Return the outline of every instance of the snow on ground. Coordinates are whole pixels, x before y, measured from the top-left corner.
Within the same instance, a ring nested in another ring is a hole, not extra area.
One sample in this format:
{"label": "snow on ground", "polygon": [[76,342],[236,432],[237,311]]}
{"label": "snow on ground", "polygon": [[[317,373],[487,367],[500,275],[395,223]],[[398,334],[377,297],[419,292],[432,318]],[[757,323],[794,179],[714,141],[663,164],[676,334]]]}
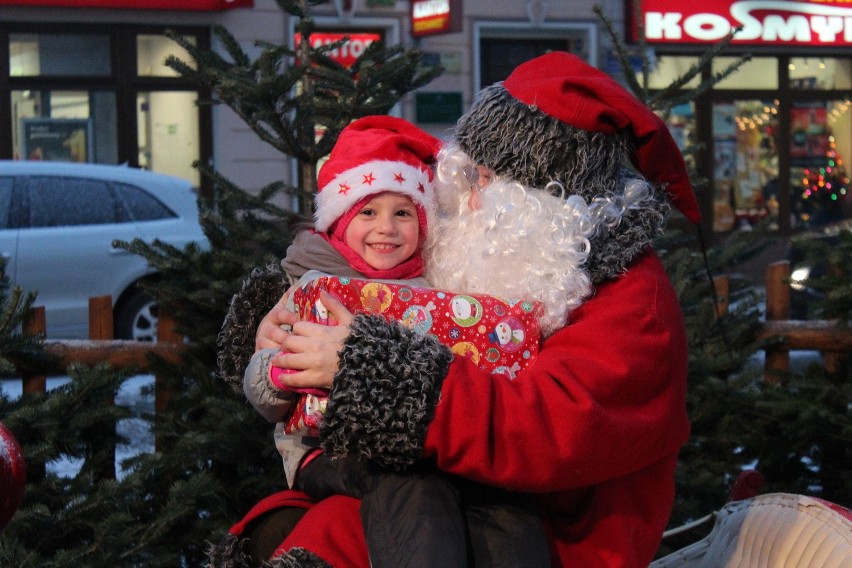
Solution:
{"label": "snow on ground", "polygon": [[[117,425],[117,432],[128,439],[131,443],[118,446],[116,450],[116,472],[119,479],[124,475],[120,465],[122,461],[141,453],[152,453],[154,449],[154,438],[147,421],[139,417],[145,414],[152,414],[154,410],[153,384],[154,375],[137,375],[124,382],[117,394],[115,401],[117,405],[125,406],[132,410],[136,417],[120,420]],[[48,471],[64,477],[74,477],[82,465],[81,461],[64,458],[47,463]],[[22,395],[22,383],[20,379],[2,379],[0,383],[0,390],[14,400]],[[46,388],[50,390],[67,383],[71,378],[65,376],[61,377],[48,377]],[[142,393],[147,388],[147,393]]]}

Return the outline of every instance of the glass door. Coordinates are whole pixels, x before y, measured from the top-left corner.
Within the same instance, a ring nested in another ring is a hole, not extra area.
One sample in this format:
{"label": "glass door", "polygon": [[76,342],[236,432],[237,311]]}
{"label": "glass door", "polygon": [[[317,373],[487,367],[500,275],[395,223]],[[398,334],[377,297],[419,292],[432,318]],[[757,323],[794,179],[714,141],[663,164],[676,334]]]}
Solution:
{"label": "glass door", "polygon": [[199,120],[198,109],[195,102],[199,95],[194,91],[151,91],[139,93],[137,99],[138,164],[143,168],[184,178],[190,181],[197,187],[201,181],[199,171],[192,165],[200,158],[199,143]]}

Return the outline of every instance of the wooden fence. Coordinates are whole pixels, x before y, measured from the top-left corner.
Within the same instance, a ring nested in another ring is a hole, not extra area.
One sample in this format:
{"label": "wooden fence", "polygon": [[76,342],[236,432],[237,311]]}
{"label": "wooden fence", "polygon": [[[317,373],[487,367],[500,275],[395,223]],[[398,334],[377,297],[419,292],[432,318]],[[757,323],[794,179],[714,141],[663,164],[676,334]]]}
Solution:
{"label": "wooden fence", "polygon": [[[183,337],[174,332],[173,321],[166,310],[160,309],[157,343],[113,340],[112,302],[109,296],[90,298],[89,308],[90,312],[89,340],[45,340],[45,349],[58,358],[52,369],[23,370],[23,393],[45,392],[46,375],[62,375],[69,364],[76,362],[88,364],[106,362],[117,368],[135,367],[143,371],[149,368],[148,353],[154,353],[171,362],[177,362],[185,342]],[[852,329],[840,327],[835,321],[819,320],[796,321],[790,319],[789,261],[782,261],[768,265],[766,273],[766,321],[757,338],[783,338],[781,343],[766,350],[765,373],[766,380],[779,381],[779,372],[789,370],[789,354],[792,349],[822,352],[825,368],[835,370],[842,358],[852,351]],[[729,281],[727,275],[715,278],[718,298],[717,313],[722,314],[728,310]],[[25,332],[43,332],[45,328],[44,308],[33,308],[25,328]],[[160,412],[165,408],[169,394],[160,378],[155,375],[155,411]],[[109,465],[102,475],[114,477],[114,465]]]}
{"label": "wooden fence", "polygon": [[[766,350],[765,365],[765,379],[769,381],[778,381],[782,373],[789,370],[790,360],[790,351],[818,351],[822,354],[824,367],[831,372],[836,371],[842,358],[852,352],[852,329],[840,326],[836,320],[790,320],[790,288],[789,284],[790,268],[790,261],[780,261],[768,265],[766,272],[766,321],[757,334],[757,339],[781,338],[782,342]],[[714,279],[719,299],[717,314],[727,313],[729,284],[728,276],[724,275]]]}
{"label": "wooden fence", "polygon": [[[66,375],[69,364],[80,363],[91,365],[105,362],[117,369],[132,367],[142,372],[150,370],[149,354],[155,354],[172,363],[179,363],[181,350],[185,344],[185,338],[174,331],[174,321],[168,311],[160,307],[157,328],[157,342],[145,342],[114,339],[112,299],[109,295],[89,298],[89,340],[44,340],[45,352],[54,356],[53,365],[36,369],[20,369],[22,380],[22,396],[45,392],[47,376]],[[22,330],[28,334],[43,333],[47,330],[44,307],[35,307],[30,310]],[[154,374],[154,401],[155,415],[165,410],[169,397],[164,378]],[[115,459],[98,464],[96,475],[103,479],[115,479]],[[99,447],[107,450],[107,454],[114,456],[116,447],[115,437],[106,436],[98,441]],[[27,467],[37,477],[43,474],[44,464],[31,464]],[[155,439],[155,449],[159,449],[159,441]]]}

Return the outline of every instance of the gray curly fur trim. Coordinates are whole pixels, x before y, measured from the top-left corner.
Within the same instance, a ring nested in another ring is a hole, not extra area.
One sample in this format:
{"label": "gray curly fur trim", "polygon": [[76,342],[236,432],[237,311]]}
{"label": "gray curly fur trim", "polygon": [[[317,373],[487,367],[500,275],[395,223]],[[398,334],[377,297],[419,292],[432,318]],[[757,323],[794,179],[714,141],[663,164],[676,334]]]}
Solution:
{"label": "gray curly fur trim", "polygon": [[262,319],[279,300],[288,287],[287,275],[276,265],[269,264],[265,269],[255,268],[244,283],[241,290],[233,296],[229,309],[217,339],[217,374],[232,386],[235,392],[241,393],[244,372],[255,349],[255,337],[258,325]]}
{"label": "gray curly fur trim", "polygon": [[246,550],[248,539],[240,539],[236,536],[230,533],[225,535],[217,545],[209,544],[206,550],[207,558],[207,563],[204,568],[251,568],[257,565]]}
{"label": "gray curly fur trim", "polygon": [[[606,134],[585,131],[570,126],[514,98],[499,83],[484,89],[469,112],[460,118],[456,127],[455,136],[460,148],[477,163],[485,165],[500,175],[532,187],[543,188],[555,180],[564,187],[567,194],[580,196],[588,203],[596,197],[607,197],[621,194],[628,178],[634,174],[628,169],[631,139],[627,133]],[[663,189],[655,185],[655,200],[646,207],[628,210],[615,228],[601,228],[590,240],[591,250],[587,265],[594,284],[619,276],[634,258],[661,233],[670,207]]]}
{"label": "gray curly fur trim", "polygon": [[396,322],[389,321],[378,315],[360,314],[355,317],[340,355],[339,371],[334,378],[327,409],[320,431],[323,448],[330,456],[359,455],[382,466],[400,470],[412,464],[420,458],[428,425],[431,421],[440,395],[440,389],[453,357],[449,348],[440,344],[434,336],[421,335]]}
{"label": "gray curly fur trim", "polygon": [[252,558],[246,550],[248,539],[240,539],[232,534],[228,534],[216,545],[210,545],[207,549],[207,563],[204,568],[332,568],[332,566],[313,553],[303,548],[293,548],[283,554],[259,563]]}
{"label": "gray curly fur trim", "polygon": [[624,273],[631,261],[650,245],[655,238],[662,234],[666,219],[666,214],[670,209],[670,203],[656,191],[653,202],[640,209],[626,211],[618,225],[612,228],[600,227],[590,240],[591,250],[586,264],[595,285],[602,282],[619,276]]}
{"label": "gray curly fur trim", "polygon": [[326,562],[313,553],[303,548],[296,548],[291,549],[282,555],[275,557],[263,564],[263,568],[332,568],[331,564]]}
{"label": "gray curly fur trim", "polygon": [[569,193],[581,196],[588,203],[594,197],[619,192],[621,185],[619,181],[627,159],[628,139],[624,133],[610,135],[586,131],[575,128],[515,99],[499,83],[484,89],[470,111],[459,119],[455,132],[459,147],[475,161],[488,167],[501,176],[518,181],[524,185],[543,188],[553,180],[563,184]]}

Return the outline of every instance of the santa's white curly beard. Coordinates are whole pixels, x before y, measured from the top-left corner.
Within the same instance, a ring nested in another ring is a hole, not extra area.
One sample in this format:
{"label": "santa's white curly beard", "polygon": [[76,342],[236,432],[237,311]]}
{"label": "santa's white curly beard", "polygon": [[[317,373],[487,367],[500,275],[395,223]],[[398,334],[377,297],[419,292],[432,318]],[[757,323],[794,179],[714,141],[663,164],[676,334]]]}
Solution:
{"label": "santa's white curly beard", "polygon": [[459,149],[449,148],[441,153],[437,171],[438,199],[440,206],[439,220],[429,230],[425,253],[427,265],[426,275],[431,285],[439,288],[542,302],[544,309],[540,322],[545,337],[565,325],[570,311],[580,305],[592,292],[591,280],[583,267],[589,251],[589,237],[595,228],[587,204],[578,196],[555,197],[539,189],[526,188],[517,183],[496,178],[478,194],[480,207],[474,210],[469,205],[471,190],[461,170],[470,163]]}

